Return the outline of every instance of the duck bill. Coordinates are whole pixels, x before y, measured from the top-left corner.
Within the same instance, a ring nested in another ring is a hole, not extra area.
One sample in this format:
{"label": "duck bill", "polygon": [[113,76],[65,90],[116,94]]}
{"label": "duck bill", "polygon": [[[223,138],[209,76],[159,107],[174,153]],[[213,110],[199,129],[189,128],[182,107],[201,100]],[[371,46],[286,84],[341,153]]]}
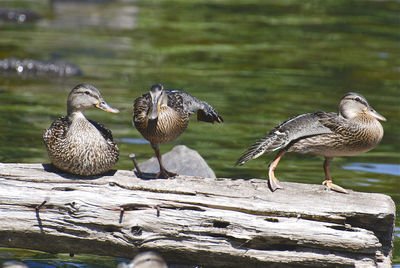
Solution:
{"label": "duck bill", "polygon": [[152,111],[149,118],[150,120],[154,120],[158,118],[159,112],[159,106],[157,102],[153,102],[152,107]]}
{"label": "duck bill", "polygon": [[97,103],[96,107],[104,111],[111,113],[118,113],[120,112],[117,108],[113,107],[108,104],[103,100],[102,100]]}
{"label": "duck bill", "polygon": [[386,118],[381,115],[378,113],[373,109],[369,109],[366,111],[366,115],[367,114],[377,119],[382,121],[386,121]]}

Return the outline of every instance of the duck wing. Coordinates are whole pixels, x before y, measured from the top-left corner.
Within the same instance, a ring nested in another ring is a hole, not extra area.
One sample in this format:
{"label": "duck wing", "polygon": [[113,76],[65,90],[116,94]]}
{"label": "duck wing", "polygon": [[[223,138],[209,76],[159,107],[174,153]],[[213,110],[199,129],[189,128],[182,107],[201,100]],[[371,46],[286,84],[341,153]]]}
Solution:
{"label": "duck wing", "polygon": [[146,93],[136,99],[135,99],[134,103],[133,122],[136,123],[142,122],[146,120],[150,109],[152,104],[151,103],[151,97],[149,93]]}
{"label": "duck wing", "polygon": [[334,113],[330,113],[319,111],[315,113],[318,117],[319,122],[325,127],[330,129],[332,132],[337,133],[353,133],[357,130],[355,129],[353,124],[349,123],[349,122],[346,118],[341,117]]}
{"label": "duck wing", "polygon": [[92,120],[88,120],[92,125],[96,127],[96,128],[101,134],[107,142],[109,142],[113,143],[113,138],[111,130],[107,128],[102,124],[98,122]]}
{"label": "duck wing", "polygon": [[335,116],[338,117],[336,114],[323,112],[318,112],[314,113],[309,113],[296,116],[289,119],[280,124],[270,131],[268,135],[258,140],[244,152],[235,165],[241,165],[250,160],[258,157],[263,154],[266,154],[285,147],[294,141],[304,138],[317,135],[325,134],[329,134],[333,132],[330,128],[324,125],[321,121],[326,122],[326,118]]}
{"label": "duck wing", "polygon": [[175,97],[177,102],[179,102],[182,106],[184,111],[191,115],[197,112],[197,120],[207,122],[214,123],[215,121],[219,123],[223,123],[223,118],[219,114],[212,106],[205,102],[200,100],[197,98],[185,92],[183,92],[176,90],[168,91],[168,94]]}
{"label": "duck wing", "polygon": [[71,124],[71,120],[66,116],[63,116],[53,121],[49,128],[44,131],[42,135],[42,137],[47,147],[50,147],[54,145],[57,141],[57,140],[64,139],[67,132]]}
{"label": "duck wing", "polygon": [[[71,120],[66,116],[63,116],[53,122],[49,128],[45,130],[42,136],[45,143],[48,146],[54,145],[57,141],[64,139],[69,129],[71,124]],[[113,143],[113,141],[112,132],[102,124],[92,120],[88,120],[92,125],[96,127],[104,138],[105,139],[109,142]]]}

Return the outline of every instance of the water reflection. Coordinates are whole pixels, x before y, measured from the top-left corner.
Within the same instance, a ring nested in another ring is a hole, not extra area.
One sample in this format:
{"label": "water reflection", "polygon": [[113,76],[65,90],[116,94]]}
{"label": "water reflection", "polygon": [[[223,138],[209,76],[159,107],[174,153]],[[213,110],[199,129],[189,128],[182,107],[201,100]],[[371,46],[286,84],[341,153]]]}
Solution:
{"label": "water reflection", "polygon": [[138,10],[137,6],[133,5],[134,1],[124,0],[126,1],[79,1],[57,0],[51,0],[51,7],[54,17],[51,21],[43,22],[44,25],[49,25],[53,28],[64,29],[76,29],[82,26],[103,27],[111,29],[129,30],[134,29],[137,23],[136,17]]}
{"label": "water reflection", "polygon": [[[388,174],[393,175],[400,176],[400,165],[398,164],[384,164],[364,163],[351,163],[342,167],[345,169],[350,170],[354,170],[363,171],[382,174]],[[372,181],[375,179],[370,179],[368,180]]]}
{"label": "water reflection", "polygon": [[141,138],[116,138],[115,140],[118,142],[126,143],[131,144],[149,144],[149,141],[146,140]]}

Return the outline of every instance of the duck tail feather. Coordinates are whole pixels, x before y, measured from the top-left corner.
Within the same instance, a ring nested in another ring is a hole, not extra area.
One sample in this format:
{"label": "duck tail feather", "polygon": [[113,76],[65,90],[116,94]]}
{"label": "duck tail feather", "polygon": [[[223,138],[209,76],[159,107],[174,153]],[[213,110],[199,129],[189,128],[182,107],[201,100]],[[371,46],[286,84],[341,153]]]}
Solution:
{"label": "duck tail feather", "polygon": [[247,149],[238,160],[236,164],[237,165],[242,165],[249,160],[257,158],[263,154],[266,154],[276,150],[282,148],[285,143],[282,138],[282,133],[275,131],[264,137],[264,138],[260,139]]}

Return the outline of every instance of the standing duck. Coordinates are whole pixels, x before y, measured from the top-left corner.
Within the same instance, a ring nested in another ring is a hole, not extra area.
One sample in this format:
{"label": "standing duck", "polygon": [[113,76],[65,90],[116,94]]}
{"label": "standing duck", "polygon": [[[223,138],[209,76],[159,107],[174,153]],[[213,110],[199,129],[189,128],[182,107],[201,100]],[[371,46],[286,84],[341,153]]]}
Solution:
{"label": "standing duck", "polygon": [[67,102],[67,115],[59,118],[52,123],[50,127],[44,131],[43,138],[49,157],[54,166],[62,170],[72,174],[86,176],[103,174],[112,168],[117,161],[119,156],[119,150],[113,139],[111,131],[101,124],[91,120],[87,120],[84,114],[84,110],[95,107],[110,113],[119,113],[119,110],[107,104],[103,99],[98,89],[89,84],[80,84],[73,88],[69,95]]}
{"label": "standing duck", "polygon": [[165,90],[161,84],[154,84],[151,88],[150,92],[143,95],[135,100],[134,105],[133,122],[138,131],[142,134],[144,138],[148,140],[154,150],[160,166],[160,171],[156,176],[157,178],[161,176],[165,178],[176,176],[177,174],[168,171],[163,167],[161,156],[159,149],[159,144],[168,142],[176,139],[184,132],[189,122],[189,118],[193,113],[197,112],[197,120],[213,123],[215,121],[219,123],[223,122],[222,118],[214,108],[207,103],[196,98],[187,93],[175,90]]}
{"label": "standing duck", "polygon": [[383,137],[383,130],[382,126],[378,120],[387,121],[384,117],[376,112],[368,103],[364,97],[356,93],[346,93],[339,102],[338,110],[338,114],[320,111],[313,113],[303,114],[292,118],[275,127],[268,135],[258,141],[248,149],[237,161],[237,165],[241,165],[250,160],[279,149],[280,150],[269,167],[269,184],[272,191],[281,188],[278,179],[274,176],[274,171],[283,155],[287,152],[296,152],[304,154],[311,154],[326,157],[323,166],[325,174],[325,180],[323,184],[335,191],[343,193],[348,193],[345,189],[332,183],[332,178],[329,171],[329,167],[330,163],[334,157],[343,156],[350,156],[360,154],[368,151],[376,147]]}

